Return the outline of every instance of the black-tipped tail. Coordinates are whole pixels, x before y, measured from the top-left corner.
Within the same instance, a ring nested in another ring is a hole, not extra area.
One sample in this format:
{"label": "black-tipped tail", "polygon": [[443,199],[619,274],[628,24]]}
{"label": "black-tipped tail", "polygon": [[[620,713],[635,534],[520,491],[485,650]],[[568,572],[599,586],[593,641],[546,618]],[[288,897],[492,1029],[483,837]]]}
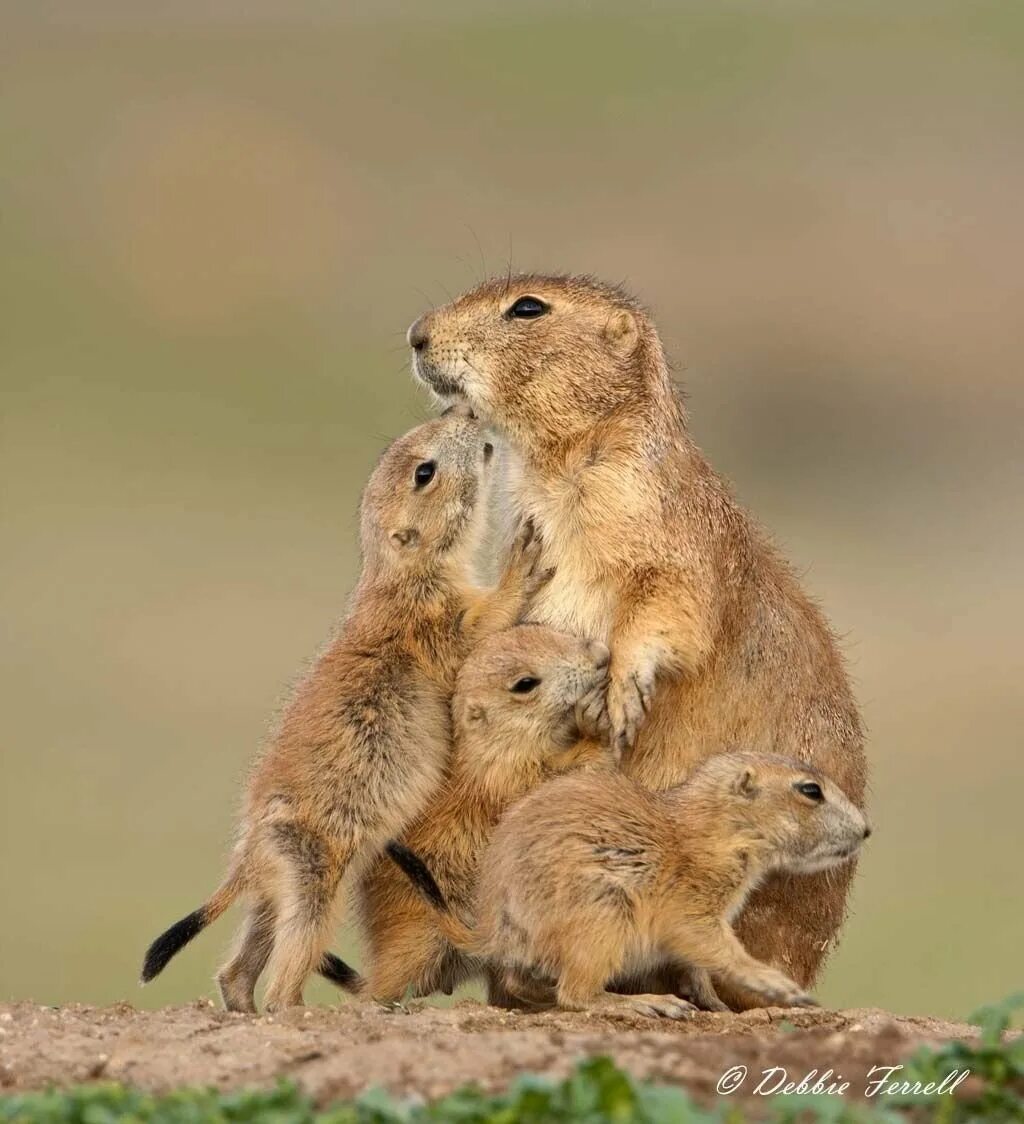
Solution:
{"label": "black-tipped tail", "polygon": [[362,992],[365,982],[361,974],[334,954],[327,951],[323,956],[318,969],[320,975],[337,986],[353,994],[358,994]]}
{"label": "black-tipped tail", "polygon": [[445,913],[452,912],[443,893],[429,869],[421,858],[415,852],[395,841],[387,843],[386,853],[406,875],[424,897],[438,910]]}
{"label": "black-tipped tail", "polygon": [[141,976],[141,983],[148,983],[160,973],[174,955],[202,931],[208,923],[207,907],[203,906],[177,922],[153,941],[146,953]]}

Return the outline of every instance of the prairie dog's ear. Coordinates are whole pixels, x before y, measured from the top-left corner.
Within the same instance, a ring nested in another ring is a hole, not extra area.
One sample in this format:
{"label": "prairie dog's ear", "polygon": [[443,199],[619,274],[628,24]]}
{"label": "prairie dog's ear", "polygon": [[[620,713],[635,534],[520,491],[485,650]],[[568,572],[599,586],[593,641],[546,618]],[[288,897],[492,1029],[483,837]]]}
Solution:
{"label": "prairie dog's ear", "polygon": [[748,799],[754,798],[759,790],[756,771],[748,765],[734,779],[732,787],[734,793]]}
{"label": "prairie dog's ear", "polygon": [[467,726],[482,726],[486,724],[487,720],[486,709],[478,704],[469,703],[463,708],[462,717],[463,723]]}
{"label": "prairie dog's ear", "polygon": [[390,540],[393,545],[400,549],[407,548],[414,546],[419,542],[420,536],[418,531],[414,528],[404,528],[404,529],[392,531],[390,535]]}
{"label": "prairie dog's ear", "polygon": [[627,356],[634,351],[639,341],[640,335],[639,325],[635,314],[627,309],[617,309],[610,315],[604,329],[605,338],[612,350],[622,356]]}

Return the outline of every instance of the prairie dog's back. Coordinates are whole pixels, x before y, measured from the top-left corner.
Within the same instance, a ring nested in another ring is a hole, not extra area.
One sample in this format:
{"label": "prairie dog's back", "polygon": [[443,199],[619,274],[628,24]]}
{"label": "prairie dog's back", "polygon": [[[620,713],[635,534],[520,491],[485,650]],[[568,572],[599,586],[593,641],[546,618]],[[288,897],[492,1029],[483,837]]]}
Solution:
{"label": "prairie dog's back", "polygon": [[585,936],[587,919],[600,908],[605,884],[635,906],[641,894],[654,892],[663,857],[672,843],[671,832],[658,797],[620,773],[609,771],[597,774],[585,772],[553,778],[511,808],[502,819],[483,858],[477,893],[478,927],[484,952],[501,960],[532,959],[527,951],[531,943],[518,940],[524,933],[538,933],[561,923]]}
{"label": "prairie dog's back", "polygon": [[320,657],[313,671],[284,714],[273,747],[256,763],[248,790],[250,817],[272,821],[298,816],[328,836],[354,834],[353,845],[369,829],[379,834],[377,823],[384,806],[400,817],[414,814],[440,782],[452,731],[446,694],[419,669],[409,653],[400,646],[385,647],[370,655],[355,651],[343,636]]}

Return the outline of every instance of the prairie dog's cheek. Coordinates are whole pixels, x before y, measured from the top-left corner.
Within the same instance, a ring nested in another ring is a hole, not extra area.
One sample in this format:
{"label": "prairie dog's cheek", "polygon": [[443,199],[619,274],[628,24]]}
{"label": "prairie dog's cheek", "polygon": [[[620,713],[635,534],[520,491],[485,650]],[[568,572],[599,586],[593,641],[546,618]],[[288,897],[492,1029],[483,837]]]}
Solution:
{"label": "prairie dog's cheek", "polygon": [[459,375],[465,397],[480,419],[487,425],[495,420],[494,402],[495,396],[493,389],[485,377],[478,371],[470,367],[465,362],[460,365]]}

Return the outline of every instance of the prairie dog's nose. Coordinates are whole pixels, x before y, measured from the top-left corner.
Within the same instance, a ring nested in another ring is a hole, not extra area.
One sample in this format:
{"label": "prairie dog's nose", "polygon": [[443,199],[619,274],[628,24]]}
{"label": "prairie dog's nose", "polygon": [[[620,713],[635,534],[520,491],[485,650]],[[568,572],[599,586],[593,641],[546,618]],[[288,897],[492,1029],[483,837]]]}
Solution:
{"label": "prairie dog's nose", "polygon": [[429,342],[429,337],[427,329],[427,315],[423,314],[408,328],[407,339],[410,347],[415,351],[419,352],[426,348]]}
{"label": "prairie dog's nose", "polygon": [[589,644],[589,652],[597,668],[602,669],[606,667],[610,660],[610,650],[606,645],[598,641],[591,641]]}
{"label": "prairie dog's nose", "polygon": [[866,840],[872,835],[872,829],[869,824],[865,824],[863,832],[863,839]]}

